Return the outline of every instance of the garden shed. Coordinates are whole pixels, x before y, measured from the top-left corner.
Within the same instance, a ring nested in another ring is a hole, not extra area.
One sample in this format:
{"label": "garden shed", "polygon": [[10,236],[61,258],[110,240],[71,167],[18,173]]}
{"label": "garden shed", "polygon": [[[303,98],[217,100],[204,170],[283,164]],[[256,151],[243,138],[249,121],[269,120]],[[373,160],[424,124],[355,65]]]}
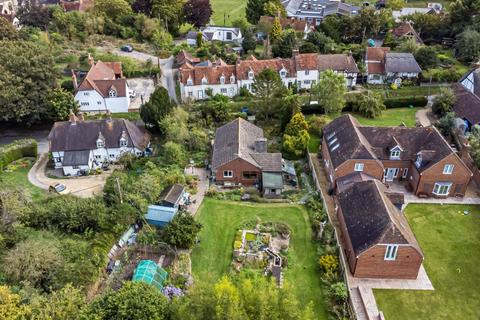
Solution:
{"label": "garden shed", "polygon": [[147,211],[145,218],[148,223],[157,227],[162,227],[169,223],[174,217],[178,211],[178,208],[174,207],[161,206],[157,205],[149,205]]}
{"label": "garden shed", "polygon": [[132,281],[137,282],[143,282],[154,286],[161,290],[164,284],[168,277],[168,273],[161,267],[157,265],[154,261],[150,260],[141,260],[138,264],[136,268],[133,276]]}

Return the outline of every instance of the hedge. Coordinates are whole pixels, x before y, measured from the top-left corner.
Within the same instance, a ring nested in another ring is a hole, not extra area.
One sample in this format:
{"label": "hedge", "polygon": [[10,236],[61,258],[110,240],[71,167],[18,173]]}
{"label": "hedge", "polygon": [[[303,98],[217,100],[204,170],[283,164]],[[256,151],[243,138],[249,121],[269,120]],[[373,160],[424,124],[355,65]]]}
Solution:
{"label": "hedge", "polygon": [[21,140],[17,140],[11,143],[6,145],[0,146],[0,169],[7,165],[14,161],[24,157],[37,157],[37,142],[33,139],[23,139]]}
{"label": "hedge", "polygon": [[[394,97],[385,99],[384,103],[387,109],[398,108],[403,108],[412,106],[415,107],[424,107],[428,104],[428,99],[424,96],[406,96],[404,97]],[[302,114],[323,114],[324,112],[323,107],[317,104],[306,104],[302,106]],[[353,111],[353,100],[347,98],[346,104],[342,111],[343,112],[349,112]]]}

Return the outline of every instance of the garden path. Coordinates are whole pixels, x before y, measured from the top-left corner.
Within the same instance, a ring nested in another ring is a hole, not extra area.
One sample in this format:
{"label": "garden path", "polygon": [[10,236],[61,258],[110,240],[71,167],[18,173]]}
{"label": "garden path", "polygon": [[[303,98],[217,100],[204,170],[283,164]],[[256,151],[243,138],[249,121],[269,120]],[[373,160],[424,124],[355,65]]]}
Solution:
{"label": "garden path", "polygon": [[191,196],[192,203],[188,206],[187,210],[190,214],[195,215],[203,200],[206,192],[208,191],[209,183],[207,172],[205,168],[188,167],[183,171],[188,175],[193,175],[199,177],[198,185],[198,189],[196,194]]}

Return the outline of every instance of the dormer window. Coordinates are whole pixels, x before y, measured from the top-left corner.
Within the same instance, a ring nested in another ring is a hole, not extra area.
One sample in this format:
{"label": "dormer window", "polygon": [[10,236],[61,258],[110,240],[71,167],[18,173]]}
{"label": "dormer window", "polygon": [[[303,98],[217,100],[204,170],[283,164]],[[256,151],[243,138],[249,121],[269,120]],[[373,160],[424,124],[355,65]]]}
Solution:
{"label": "dormer window", "polygon": [[231,75],[230,79],[230,83],[233,84],[235,83],[235,76],[233,75]]}
{"label": "dormer window", "polygon": [[97,148],[103,148],[105,147],[105,143],[102,139],[98,139],[96,142]]}
{"label": "dormer window", "polygon": [[252,79],[253,81],[254,75],[253,71],[249,71],[248,73],[248,77],[251,81]]}
{"label": "dormer window", "polygon": [[108,93],[110,98],[114,97],[117,97],[117,91],[113,89],[110,89]]}
{"label": "dormer window", "polygon": [[390,153],[390,159],[400,159],[400,157],[401,151],[398,149],[392,149]]}
{"label": "dormer window", "polygon": [[206,77],[203,77],[201,83],[202,81],[203,86],[204,85],[208,84],[208,79],[207,81]]}
{"label": "dormer window", "polygon": [[281,78],[285,78],[287,74],[286,70],[284,69],[283,68],[280,72],[280,74]]}
{"label": "dormer window", "polygon": [[220,78],[220,84],[225,84],[225,78],[223,74]]}
{"label": "dormer window", "polygon": [[420,167],[422,163],[422,157],[420,153],[416,155],[418,156],[417,157],[415,163],[415,164],[417,168],[421,168]]}
{"label": "dormer window", "polygon": [[122,138],[121,140],[120,138],[120,147],[127,147],[128,145],[128,141],[126,139]]}
{"label": "dormer window", "polygon": [[187,86],[192,86],[193,84],[193,80],[190,78],[188,78],[187,82]]}

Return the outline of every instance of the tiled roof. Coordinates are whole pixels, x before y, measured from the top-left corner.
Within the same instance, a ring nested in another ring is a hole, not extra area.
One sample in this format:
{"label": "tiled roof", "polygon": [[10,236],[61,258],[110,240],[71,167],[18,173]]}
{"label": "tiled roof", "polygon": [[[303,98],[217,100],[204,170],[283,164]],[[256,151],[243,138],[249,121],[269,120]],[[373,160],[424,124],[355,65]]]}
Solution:
{"label": "tiled roof", "polygon": [[467,74],[474,72],[474,77],[473,92],[466,89],[461,83],[457,83],[452,86],[456,97],[456,101],[453,109],[457,117],[463,118],[468,120],[471,124],[480,124],[480,73],[480,67],[479,69],[472,71]]}
{"label": "tiled roof", "polygon": [[180,68],[181,80],[182,84],[187,84],[188,78],[192,79],[195,85],[200,85],[204,76],[210,84],[219,84],[222,73],[224,74],[226,83],[230,83],[230,77],[233,73],[235,80],[249,80],[248,74],[251,70],[255,76],[263,70],[269,68],[279,72],[284,68],[287,73],[286,77],[296,77],[297,70],[317,70],[322,71],[330,69],[337,71],[352,73],[358,73],[359,71],[352,56],[341,54],[322,55],[316,54],[300,54],[290,59],[278,59],[258,60],[252,56],[245,60],[240,61],[235,65],[227,65],[221,60],[213,64],[191,66],[186,64]]}
{"label": "tiled roof", "polygon": [[387,53],[385,57],[385,72],[400,73],[418,73],[423,72],[414,57],[412,53]]}
{"label": "tiled roof", "polygon": [[216,130],[213,149],[212,164],[212,168],[215,169],[238,158],[242,159],[264,171],[281,172],[282,168],[281,153],[255,153],[255,141],[259,140],[264,138],[263,130],[251,123],[241,118],[237,118],[221,127]]}
{"label": "tiled roof", "polygon": [[392,30],[392,34],[397,38],[401,38],[407,36],[412,35],[418,43],[423,43],[422,39],[420,37],[411,24],[412,23],[406,22],[402,22],[402,23]]}
{"label": "tiled roof", "polygon": [[48,136],[50,147],[50,152],[61,151],[76,151],[96,149],[96,142],[100,134],[104,138],[106,148],[118,148],[121,136],[126,134],[128,138],[128,147],[136,147],[142,151],[147,147],[151,137],[147,131],[138,127],[128,120],[122,119],[101,120],[77,121],[74,124],[69,121],[55,122]]}
{"label": "tiled roof", "polygon": [[108,91],[112,86],[116,89],[118,98],[127,96],[126,87],[127,81],[123,78],[119,79],[122,75],[122,67],[120,62],[105,62],[99,61],[92,66],[87,74],[78,87],[77,91],[95,90],[104,97],[108,97]]}
{"label": "tiled roof", "polygon": [[366,60],[371,61],[383,61],[385,57],[386,53],[390,52],[390,48],[388,47],[367,47],[366,54]]}
{"label": "tiled roof", "polygon": [[178,203],[183,195],[185,190],[183,186],[178,184],[174,184],[165,188],[161,193],[159,197],[159,199],[160,203],[165,202],[166,202],[173,205],[178,204]]}
{"label": "tiled roof", "polygon": [[381,63],[373,62],[375,63],[369,62],[368,65],[368,71],[367,69],[368,74],[384,74],[385,72],[385,66],[383,62]]}
{"label": "tiled roof", "polygon": [[384,127],[362,126],[350,115],[345,115],[336,119],[326,126],[324,130],[324,135],[327,140],[328,149],[333,166],[336,168],[349,159],[365,159],[388,160],[390,155],[390,149],[393,140],[402,146],[401,159],[415,161],[417,153],[421,152],[423,161],[418,171],[423,171],[447,156],[455,153],[450,146],[435,127],[418,127],[414,128],[400,127]]}
{"label": "tiled roof", "polygon": [[377,180],[370,180],[354,183],[351,187],[340,193],[337,197],[338,203],[343,215],[348,235],[352,244],[355,255],[357,256],[369,248],[378,244],[409,244],[414,247],[423,255],[417,241],[406,220],[404,215],[395,207],[385,194],[386,190],[385,186]]}

